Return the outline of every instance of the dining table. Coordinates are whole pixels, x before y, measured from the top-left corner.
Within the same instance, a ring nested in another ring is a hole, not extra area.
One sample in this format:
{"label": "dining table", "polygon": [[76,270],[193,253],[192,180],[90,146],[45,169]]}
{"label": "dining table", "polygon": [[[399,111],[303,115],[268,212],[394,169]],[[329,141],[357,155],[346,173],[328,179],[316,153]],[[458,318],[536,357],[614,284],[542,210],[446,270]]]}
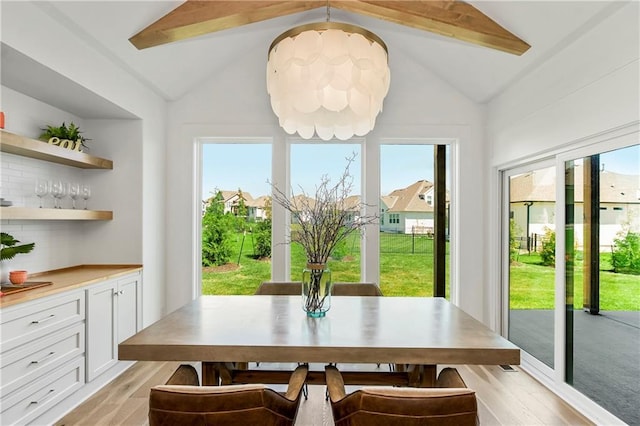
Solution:
{"label": "dining table", "polygon": [[[444,298],[430,297],[400,297],[334,296],[326,316],[321,318],[309,318],[302,309],[300,296],[263,295],[240,296],[203,295],[157,321],[119,344],[118,358],[124,360],[202,362],[202,385],[255,382],[287,383],[289,373],[278,369],[261,371],[235,367],[252,362],[265,363],[319,363],[345,366],[363,364],[388,364],[397,367],[390,371],[349,371],[344,374],[345,384],[383,384],[427,387],[435,385],[437,365],[516,365],[520,363],[519,348]],[[307,379],[310,384],[324,384],[324,371],[310,371]]]}

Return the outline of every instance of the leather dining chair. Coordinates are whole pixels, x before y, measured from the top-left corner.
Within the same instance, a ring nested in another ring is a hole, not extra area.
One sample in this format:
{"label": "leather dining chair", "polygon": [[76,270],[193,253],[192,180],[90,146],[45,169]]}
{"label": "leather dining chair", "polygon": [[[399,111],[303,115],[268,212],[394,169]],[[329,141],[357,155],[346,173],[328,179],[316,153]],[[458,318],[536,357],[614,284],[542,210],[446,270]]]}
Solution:
{"label": "leather dining chair", "polygon": [[[333,283],[331,293],[334,296],[383,296],[383,294],[378,286],[374,283]],[[300,295],[302,290],[302,282],[262,282],[254,294],[257,295]]]}
{"label": "leather dining chair", "polygon": [[257,295],[301,295],[302,282],[270,282],[262,282],[256,290],[254,294]]}
{"label": "leather dining chair", "polygon": [[150,392],[149,403],[149,426],[171,425],[190,426],[229,425],[227,426],[244,425],[283,426],[294,425],[301,397],[301,390],[306,378],[308,369],[306,365],[299,366],[292,374],[286,392],[280,393],[261,384],[212,386],[200,386],[196,370],[190,365],[181,365],[165,385],[153,387]]}
{"label": "leather dining chair", "polygon": [[447,367],[441,372],[434,388],[382,387],[364,387],[349,394],[345,392],[344,382],[338,369],[332,366],[326,366],[325,370],[327,386],[333,415],[336,426],[420,426],[428,425],[475,426],[479,424],[477,413],[477,402],[474,390],[468,389],[456,369]]}

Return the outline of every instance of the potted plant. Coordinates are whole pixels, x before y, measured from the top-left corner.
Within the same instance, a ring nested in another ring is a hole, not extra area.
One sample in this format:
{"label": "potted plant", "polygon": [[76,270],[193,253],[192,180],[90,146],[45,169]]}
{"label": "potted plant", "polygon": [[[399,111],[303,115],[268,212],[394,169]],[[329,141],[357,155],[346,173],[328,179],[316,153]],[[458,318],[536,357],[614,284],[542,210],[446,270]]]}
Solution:
{"label": "potted plant", "polygon": [[295,232],[291,232],[290,242],[299,244],[303,247],[307,260],[307,266],[302,273],[302,298],[303,308],[309,317],[323,317],[330,307],[331,275],[326,263],[338,245],[354,232],[359,232],[367,225],[377,222],[377,215],[368,216],[363,214],[364,203],[351,195],[353,187],[353,178],[348,171],[356,155],[347,158],[347,164],[342,174],[333,186],[327,174],[322,177],[313,197],[309,196],[301,187],[301,194],[290,197],[273,185],[273,201],[285,208],[298,223]]}
{"label": "potted plant", "polygon": [[[35,248],[35,243],[31,243],[18,245],[20,241],[15,239],[12,235],[2,232],[0,235],[0,261],[9,260],[13,258],[18,254],[25,254],[30,252]],[[14,284],[21,284],[25,282],[27,278],[27,271],[20,270],[18,271],[11,271],[9,275],[10,281]]]}
{"label": "potted plant", "polygon": [[46,128],[42,129],[43,132],[38,139],[49,142],[48,143],[81,152],[81,148],[87,148],[84,142],[91,140],[81,135],[82,131],[72,122],[67,126],[64,121],[61,126],[54,126],[48,125]]}

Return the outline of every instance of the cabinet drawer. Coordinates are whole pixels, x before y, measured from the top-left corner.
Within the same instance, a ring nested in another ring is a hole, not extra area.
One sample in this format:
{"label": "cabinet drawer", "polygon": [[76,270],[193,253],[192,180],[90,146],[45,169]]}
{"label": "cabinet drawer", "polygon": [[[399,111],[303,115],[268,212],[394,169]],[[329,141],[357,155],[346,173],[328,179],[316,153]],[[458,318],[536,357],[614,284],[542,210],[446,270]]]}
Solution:
{"label": "cabinet drawer", "polygon": [[27,424],[32,421],[84,385],[84,357],[79,357],[42,377],[38,380],[11,394],[2,396],[2,412],[0,416],[0,424],[4,425],[17,424]]}
{"label": "cabinet drawer", "polygon": [[35,303],[27,303],[23,306],[2,310],[2,315],[0,329],[2,340],[0,344],[0,352],[4,352],[35,339],[52,333],[74,323],[81,322],[85,317],[85,306],[82,292],[72,292],[61,296],[57,296]]}
{"label": "cabinet drawer", "polygon": [[9,351],[3,353],[0,365],[0,378],[1,382],[0,393],[5,396],[24,385],[84,353],[85,328],[83,323],[79,323],[65,329]]}

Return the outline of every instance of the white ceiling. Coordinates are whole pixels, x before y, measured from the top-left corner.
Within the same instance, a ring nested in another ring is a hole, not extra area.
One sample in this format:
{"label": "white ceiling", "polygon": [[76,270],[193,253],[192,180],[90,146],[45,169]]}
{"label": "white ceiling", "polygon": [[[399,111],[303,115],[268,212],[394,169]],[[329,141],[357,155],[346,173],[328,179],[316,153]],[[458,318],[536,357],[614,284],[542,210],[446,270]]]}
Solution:
{"label": "white ceiling", "polygon": [[[475,102],[486,103],[507,87],[510,83],[535,70],[537,66],[578,38],[598,22],[623,5],[620,1],[470,1],[474,6],[532,46],[523,56],[517,56],[473,45],[392,23],[336,10],[331,10],[331,20],[353,23],[364,27],[380,36],[388,44],[390,62],[394,62],[394,51],[400,51],[437,75]],[[229,61],[245,52],[264,51],[265,65],[268,47],[274,38],[292,26],[326,19],[324,8],[279,18],[139,51],[127,39],[179,5],[182,1],[55,1],[38,4],[62,24],[133,75],[167,100],[178,99],[214,74]]]}

